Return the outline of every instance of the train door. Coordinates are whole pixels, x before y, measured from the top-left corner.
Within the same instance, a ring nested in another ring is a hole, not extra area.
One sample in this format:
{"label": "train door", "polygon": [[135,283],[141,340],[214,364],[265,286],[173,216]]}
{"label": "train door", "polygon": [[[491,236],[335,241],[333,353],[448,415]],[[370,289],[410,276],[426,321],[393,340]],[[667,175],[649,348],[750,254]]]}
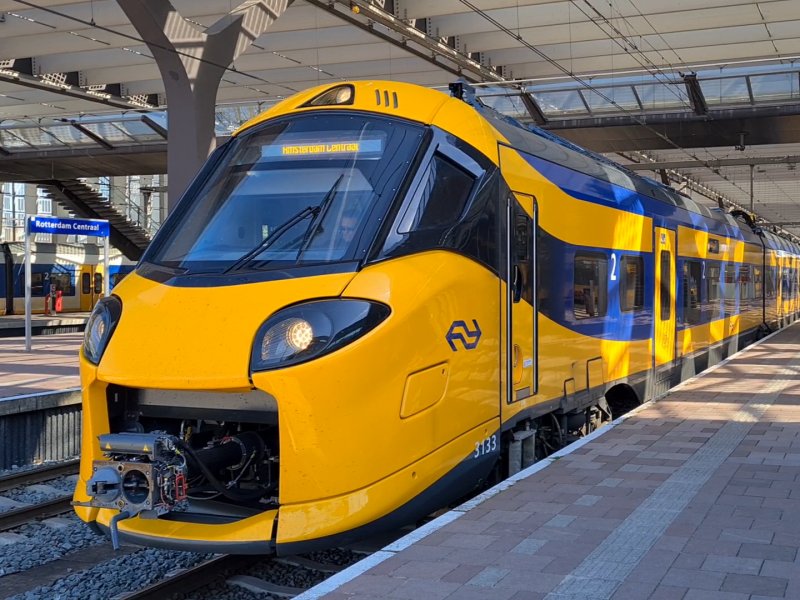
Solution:
{"label": "train door", "polygon": [[536,210],[535,199],[529,195],[511,192],[508,196],[506,224],[507,228],[506,270],[508,274],[505,303],[506,322],[505,375],[507,404],[522,400],[535,394],[537,390],[536,325],[535,292],[536,287],[535,252],[535,220]]}
{"label": "train door", "polygon": [[669,388],[672,365],[675,359],[676,337],[676,281],[675,272],[676,266],[675,251],[676,243],[674,231],[656,227],[654,245],[655,274],[654,293],[654,341],[653,364],[655,376],[655,395],[663,394]]}
{"label": "train door", "polygon": [[79,291],[80,299],[80,310],[86,312],[91,311],[95,304],[103,295],[103,275],[102,268],[90,265],[82,265],[80,273]]}

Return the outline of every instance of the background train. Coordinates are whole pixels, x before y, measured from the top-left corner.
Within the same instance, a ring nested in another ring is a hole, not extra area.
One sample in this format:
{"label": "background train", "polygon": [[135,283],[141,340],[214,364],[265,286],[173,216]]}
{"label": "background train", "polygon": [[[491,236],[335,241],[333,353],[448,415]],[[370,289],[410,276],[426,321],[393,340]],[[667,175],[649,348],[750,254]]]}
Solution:
{"label": "background train", "polygon": [[[46,243],[33,243],[32,248],[32,312],[37,315],[45,312],[45,296],[51,284],[61,292],[62,312],[89,312],[103,295],[103,271],[102,248],[95,245],[81,245]],[[24,299],[25,290],[24,269],[24,244],[20,242],[0,243],[3,259],[0,263],[0,314],[8,315],[12,314],[23,315],[25,310]],[[135,264],[127,259],[118,251],[112,248],[109,260],[112,288],[126,275],[133,270]]]}
{"label": "background train", "polygon": [[248,123],[214,153],[150,245],[138,266],[92,314],[82,352],[84,435],[80,478],[74,496],[78,516],[101,530],[136,543],[216,552],[293,553],[336,544],[419,518],[593,430],[622,410],[651,398],[797,316],[798,246],[757,228],[747,215],[710,211],[668,187],[636,175],[538,129],[528,130],[487,108],[457,85],[454,98],[433,90],[396,82],[365,81],[315,88],[289,98]]}

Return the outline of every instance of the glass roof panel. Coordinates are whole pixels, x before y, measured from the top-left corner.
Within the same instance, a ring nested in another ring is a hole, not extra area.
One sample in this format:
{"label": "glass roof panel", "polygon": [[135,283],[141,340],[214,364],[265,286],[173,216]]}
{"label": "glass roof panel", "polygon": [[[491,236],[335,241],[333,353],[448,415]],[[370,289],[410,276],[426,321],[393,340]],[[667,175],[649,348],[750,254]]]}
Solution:
{"label": "glass roof panel", "polygon": [[501,113],[502,114],[521,121],[530,121],[532,117],[518,93],[508,92],[515,95],[506,96],[496,95],[480,95],[481,101],[486,105]]}
{"label": "glass roof panel", "polygon": [[66,145],[64,143],[45,132],[43,129],[35,127],[22,127],[13,130],[14,135],[18,136],[33,146],[38,148],[49,147],[62,147]]}
{"label": "glass roof panel", "polygon": [[581,98],[577,90],[538,92],[529,88],[528,90],[533,96],[544,114],[549,117],[570,116],[581,114],[588,114],[586,107]]}
{"label": "glass roof panel", "polygon": [[703,79],[699,80],[699,84],[708,105],[749,104],[751,103],[746,77],[732,77],[731,78]]}
{"label": "glass roof panel", "polygon": [[245,122],[254,117],[264,110],[258,103],[248,104],[217,107],[216,114],[215,128],[217,135],[229,135]]}
{"label": "glass roof panel", "polygon": [[161,136],[149,126],[145,123],[139,120],[133,121],[125,120],[116,124],[123,129],[138,142],[152,141],[157,140],[163,140],[162,136]]}
{"label": "glass roof panel", "polygon": [[643,110],[657,110],[674,109],[679,108],[688,110],[690,107],[689,100],[682,82],[666,84],[661,83],[639,84],[634,86],[642,104]]}
{"label": "glass roof panel", "polygon": [[[96,145],[96,142],[75,128],[69,125],[42,126],[42,128],[50,134],[54,136],[61,142],[68,145]],[[49,145],[61,145],[54,139],[50,138],[51,142]]]}
{"label": "glass roof panel", "polygon": [[776,73],[761,75],[751,75],[750,79],[753,97],[756,102],[760,101],[765,102],[770,101],[791,100],[800,98],[800,79],[797,72],[792,72],[788,73]]}
{"label": "glass roof panel", "polygon": [[611,87],[596,88],[596,90],[585,90],[583,94],[587,101],[592,112],[602,112],[641,111],[640,107],[633,90],[632,86],[617,86]]}
{"label": "glass roof panel", "polygon": [[30,149],[31,145],[8,131],[0,130],[0,147],[3,147],[7,149],[14,148]]}
{"label": "glass roof panel", "polygon": [[97,123],[80,123],[83,127],[109,142],[113,145],[116,143],[130,143],[134,140],[117,126],[109,122],[105,123],[99,122]]}

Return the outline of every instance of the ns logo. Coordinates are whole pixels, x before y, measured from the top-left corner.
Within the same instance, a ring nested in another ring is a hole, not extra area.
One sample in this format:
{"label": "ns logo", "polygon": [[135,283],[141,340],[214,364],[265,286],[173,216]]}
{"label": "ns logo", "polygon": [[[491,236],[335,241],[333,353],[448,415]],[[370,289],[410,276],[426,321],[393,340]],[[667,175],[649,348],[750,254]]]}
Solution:
{"label": "ns logo", "polygon": [[471,350],[477,347],[479,341],[482,333],[477,321],[474,318],[472,321],[473,329],[470,328],[465,321],[459,320],[453,322],[450,327],[446,335],[446,339],[451,348],[454,352],[458,351],[456,342],[460,342],[465,350]]}

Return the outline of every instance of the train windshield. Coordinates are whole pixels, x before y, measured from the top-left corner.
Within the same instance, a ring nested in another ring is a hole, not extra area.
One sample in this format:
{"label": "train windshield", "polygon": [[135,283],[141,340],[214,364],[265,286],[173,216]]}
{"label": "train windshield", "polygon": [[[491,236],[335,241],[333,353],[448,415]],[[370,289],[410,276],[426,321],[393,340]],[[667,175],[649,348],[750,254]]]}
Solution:
{"label": "train windshield", "polygon": [[199,190],[182,200],[162,232],[155,239],[144,260],[188,274],[234,272],[357,260],[364,251],[397,192],[423,137],[423,128],[406,122],[361,114],[328,112],[301,115],[263,125],[234,139]]}

